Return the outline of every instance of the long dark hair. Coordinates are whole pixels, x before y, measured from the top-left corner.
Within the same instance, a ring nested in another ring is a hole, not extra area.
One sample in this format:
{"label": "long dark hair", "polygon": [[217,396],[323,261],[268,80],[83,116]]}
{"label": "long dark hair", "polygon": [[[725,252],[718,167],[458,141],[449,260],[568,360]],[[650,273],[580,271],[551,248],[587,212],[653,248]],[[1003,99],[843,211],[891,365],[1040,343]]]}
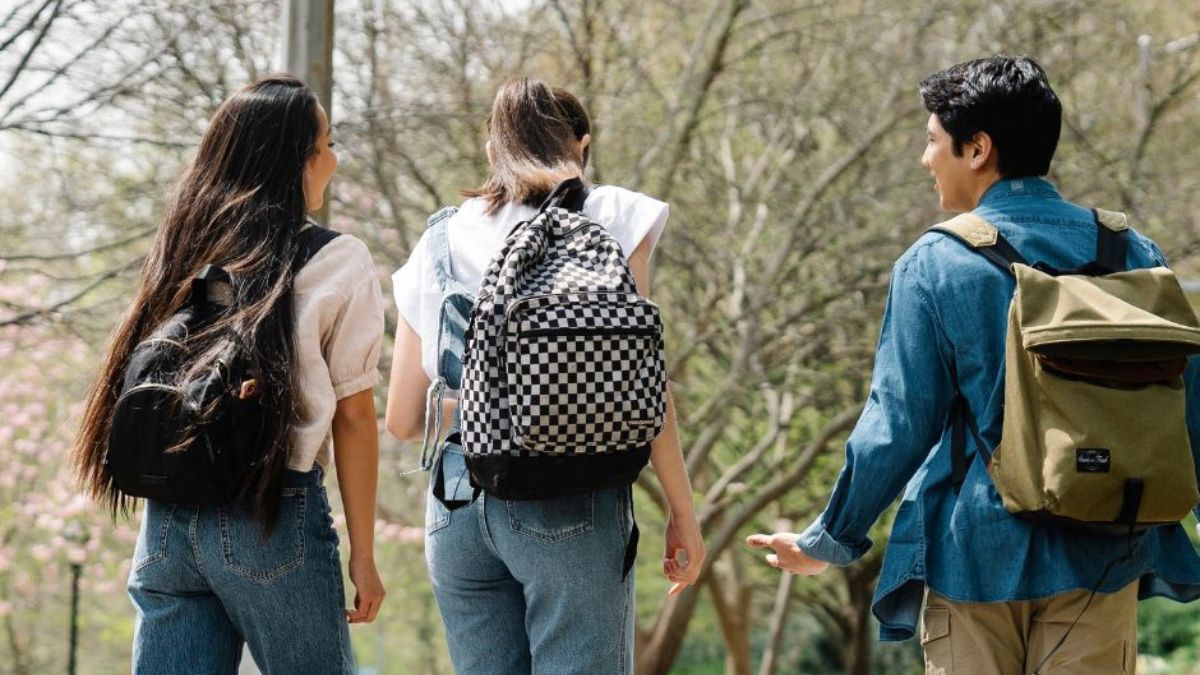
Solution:
{"label": "long dark hair", "polygon": [[590,133],[590,121],[585,108],[576,97],[563,89],[551,88],[541,81],[525,77],[506,80],[497,91],[487,123],[487,132],[492,152],[490,172],[483,185],[475,189],[462,191],[465,196],[485,199],[488,214],[494,213],[507,203],[540,204],[550,193],[556,184],[565,178],[581,176],[587,160],[587,148],[581,162],[571,143]]}
{"label": "long dark hair", "polygon": [[291,262],[298,250],[297,233],[307,218],[303,176],[319,135],[318,99],[299,79],[273,74],[235,92],[217,109],[191,163],[180,180],[156,234],[131,305],[117,327],[97,377],[87,395],[82,422],[72,454],[84,490],[114,512],[128,512],[132,502],[114,488],[105,464],[111,419],[128,361],[135,345],[185,304],[191,279],[208,263],[222,265],[234,278],[234,303],[203,330],[189,337],[189,353],[196,355],[183,367],[182,379],[210,369],[221,345],[217,338],[232,330],[240,336],[248,357],[260,365],[264,382],[262,400],[266,419],[262,447],[262,469],[250,489],[255,497],[255,514],[268,532],[278,517],[281,483],[290,448],[290,431],[296,411],[293,380],[294,330]]}

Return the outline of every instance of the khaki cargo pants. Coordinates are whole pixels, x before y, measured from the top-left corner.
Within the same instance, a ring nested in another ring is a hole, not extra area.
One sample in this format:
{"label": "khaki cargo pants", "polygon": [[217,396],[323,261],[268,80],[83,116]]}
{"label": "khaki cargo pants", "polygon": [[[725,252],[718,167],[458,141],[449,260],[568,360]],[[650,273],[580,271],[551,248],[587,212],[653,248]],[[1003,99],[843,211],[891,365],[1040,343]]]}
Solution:
{"label": "khaki cargo pants", "polygon": [[[998,603],[961,603],[950,601],[929,589],[922,624],[922,645],[925,655],[926,675],[1028,675],[1054,647],[1087,603],[1089,591],[1078,590],[1039,600]],[[1134,673],[1136,664],[1137,581],[1117,592],[1109,594],[1098,593],[1063,645],[1041,670],[1042,675],[1093,675]]]}

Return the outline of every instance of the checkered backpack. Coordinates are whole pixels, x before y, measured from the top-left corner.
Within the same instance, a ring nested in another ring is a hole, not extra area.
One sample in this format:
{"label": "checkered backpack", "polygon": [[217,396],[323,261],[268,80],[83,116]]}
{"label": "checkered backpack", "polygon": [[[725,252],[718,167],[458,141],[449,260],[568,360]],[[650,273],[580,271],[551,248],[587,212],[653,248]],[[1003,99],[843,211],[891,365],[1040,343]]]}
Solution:
{"label": "checkered backpack", "polygon": [[544,499],[632,483],[649,458],[650,444],[663,427],[665,415],[665,369],[661,318],[657,306],[640,296],[619,244],[604,228],[580,213],[587,190],[578,178],[560,184],[533,219],[517,224],[484,274],[467,331],[460,396],[461,442],[475,487],[504,499]]}

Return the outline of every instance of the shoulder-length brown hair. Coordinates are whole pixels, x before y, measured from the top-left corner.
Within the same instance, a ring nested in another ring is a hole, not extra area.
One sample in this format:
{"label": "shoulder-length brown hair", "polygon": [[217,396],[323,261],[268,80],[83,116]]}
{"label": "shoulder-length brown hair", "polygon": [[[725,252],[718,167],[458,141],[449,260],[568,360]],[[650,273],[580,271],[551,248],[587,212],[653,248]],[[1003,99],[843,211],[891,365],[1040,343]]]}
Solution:
{"label": "shoulder-length brown hair", "polygon": [[486,213],[493,214],[508,202],[537,206],[546,198],[557,183],[567,178],[581,176],[587,161],[588,149],[584,150],[582,161],[575,150],[575,143],[591,132],[590,118],[581,102],[566,90],[549,87],[541,81],[525,77],[508,79],[498,88],[487,124],[487,135],[491,146],[489,175],[480,188],[462,191],[465,196],[483,198],[486,203]]}
{"label": "shoulder-length brown hair", "polygon": [[319,135],[318,99],[301,81],[289,76],[269,76],[234,93],[217,109],[191,163],[180,180],[156,234],[131,303],[117,327],[86,399],[82,422],[73,449],[73,458],[81,483],[90,496],[108,505],[114,513],[131,509],[131,501],[114,488],[106,463],[111,419],[129,359],[135,346],[185,304],[191,279],[207,264],[222,265],[233,277],[234,303],[202,330],[188,337],[190,360],[182,366],[180,378],[188,379],[211,368],[221,344],[219,336],[234,330],[262,371],[265,426],[261,447],[261,472],[247,490],[255,494],[256,515],[268,532],[277,518],[283,473],[290,448],[290,433],[296,410],[293,381],[294,341],[291,262],[299,250],[297,234],[305,220],[304,172]]}

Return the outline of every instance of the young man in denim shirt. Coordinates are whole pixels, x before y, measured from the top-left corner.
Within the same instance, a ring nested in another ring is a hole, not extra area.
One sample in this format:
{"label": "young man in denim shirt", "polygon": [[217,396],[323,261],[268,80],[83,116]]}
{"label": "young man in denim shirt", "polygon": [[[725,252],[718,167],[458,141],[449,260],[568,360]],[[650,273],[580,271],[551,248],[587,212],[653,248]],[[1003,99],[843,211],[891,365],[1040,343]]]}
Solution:
{"label": "young man in denim shirt", "polygon": [[[1124,538],[1078,532],[1019,520],[1005,511],[985,465],[1001,434],[1006,318],[1014,287],[1013,277],[947,234],[932,232],[921,237],[894,265],[868,402],[846,445],[846,461],[824,513],[802,534],[753,535],[748,544],[775,549],[767,561],[788,572],[813,575],[832,565],[850,565],[870,548],[869,529],[894,499],[903,492],[873,602],[883,641],[913,638],[923,599],[922,639],[928,673],[1017,675],[1027,673],[1133,673],[1136,654],[1136,602],[1157,595],[1188,602],[1200,596],[1200,557],[1180,524],[1152,528],[1129,543]],[[972,212],[993,224],[1025,258],[1063,269],[1078,268],[1095,257],[1097,230],[1090,210],[1065,200],[1045,178],[1060,135],[1061,106],[1041,67],[1029,58],[992,57],[959,64],[928,77],[919,88],[930,117],[922,165],[932,174],[942,210]],[[968,471],[957,494],[951,469],[949,413],[959,391],[976,417],[984,445],[983,456],[968,438]],[[1200,461],[1200,363],[1193,357],[1187,369],[1188,427],[1194,454]],[[1129,269],[1165,265],[1160,249],[1144,236],[1131,231],[1126,262]]]}

